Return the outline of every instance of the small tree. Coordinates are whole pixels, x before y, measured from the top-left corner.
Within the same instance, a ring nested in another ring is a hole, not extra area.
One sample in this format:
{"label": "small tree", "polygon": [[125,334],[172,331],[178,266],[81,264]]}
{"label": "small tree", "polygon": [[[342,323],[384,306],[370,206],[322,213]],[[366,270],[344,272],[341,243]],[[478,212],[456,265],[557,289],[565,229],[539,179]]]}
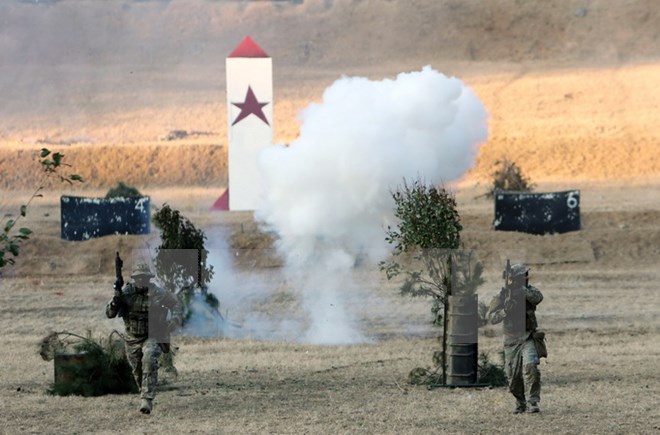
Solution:
{"label": "small tree", "polygon": [[[203,231],[196,228],[190,220],[185,217],[177,210],[173,209],[165,203],[162,208],[157,210],[153,217],[156,227],[161,230],[161,244],[157,249],[155,260],[156,274],[168,290],[177,293],[182,302],[184,311],[183,316],[184,325],[192,313],[191,305],[195,292],[200,292],[206,304],[219,314],[219,302],[213,294],[208,292],[208,286],[213,276],[213,267],[207,264],[207,251],[204,244],[206,237]],[[195,250],[194,258],[183,254],[182,250]]]}
{"label": "small tree", "polygon": [[57,179],[61,182],[72,184],[75,182],[83,182],[83,178],[76,174],[62,174],[62,168],[72,166],[64,162],[64,155],[60,153],[53,153],[46,148],[42,148],[38,155],[37,159],[41,167],[41,177],[35,190],[26,203],[20,206],[18,218],[10,218],[2,225],[3,230],[0,234],[0,271],[3,267],[16,263],[14,258],[19,255],[21,242],[29,239],[33,231],[26,227],[21,227],[15,230],[20,220],[26,216],[29,207],[34,199],[38,197],[42,197],[41,191],[45,188],[47,181],[53,178]]}
{"label": "small tree", "polygon": [[485,196],[493,197],[498,191],[515,191],[528,192],[533,190],[535,185],[526,178],[517,164],[506,158],[501,161],[495,161],[496,171],[492,174],[493,178],[493,183],[492,188]]}
{"label": "small tree", "polygon": [[[385,271],[387,278],[392,279],[402,274],[406,277],[401,288],[401,293],[415,297],[429,297],[433,299],[434,324],[438,325],[442,324],[442,315],[438,307],[443,307],[450,286],[448,268],[450,266],[448,253],[459,248],[462,227],[453,196],[444,189],[425,185],[421,180],[415,180],[411,186],[404,180],[403,186],[392,194],[395,204],[394,216],[400,221],[397,228],[388,227],[386,233],[386,241],[394,246],[393,261],[380,263],[381,270]],[[414,260],[420,261],[424,267],[420,270],[407,268],[398,261],[399,256],[405,253],[412,254]]]}
{"label": "small tree", "polygon": [[[388,227],[386,241],[394,246],[393,260],[379,264],[389,280],[403,274],[404,280],[400,290],[402,294],[418,297],[430,297],[432,301],[433,324],[443,326],[441,363],[443,372],[443,383],[445,379],[446,360],[447,302],[453,287],[459,287],[465,294],[474,294],[478,286],[484,282],[481,276],[483,269],[481,263],[472,261],[472,254],[459,253],[461,224],[454,197],[444,189],[426,185],[420,180],[414,180],[411,186],[404,180],[403,186],[392,194],[395,204],[394,216],[399,220],[398,228]],[[421,269],[412,265],[403,266],[398,260],[403,253],[411,253],[414,261],[421,264]]]}

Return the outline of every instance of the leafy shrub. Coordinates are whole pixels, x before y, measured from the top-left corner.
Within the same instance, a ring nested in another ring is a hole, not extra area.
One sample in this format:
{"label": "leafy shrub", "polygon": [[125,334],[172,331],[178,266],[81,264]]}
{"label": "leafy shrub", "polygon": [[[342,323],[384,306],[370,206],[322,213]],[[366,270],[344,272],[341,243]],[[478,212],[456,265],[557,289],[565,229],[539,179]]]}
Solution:
{"label": "leafy shrub", "polygon": [[[206,237],[203,231],[196,228],[193,223],[179,212],[165,203],[153,216],[154,223],[161,232],[161,244],[157,249],[155,261],[156,274],[168,290],[176,293],[181,300],[183,311],[183,321],[184,325],[190,318],[192,314],[192,305],[194,294],[199,293],[203,296],[203,300],[220,318],[219,301],[213,294],[208,292],[208,286],[214,274],[213,266],[207,264],[207,256],[208,252],[205,248],[205,241]],[[177,250],[195,250],[197,254],[193,261],[183,257]]]}
{"label": "leafy shrub", "polygon": [[488,322],[488,318],[489,306],[482,301],[480,300],[478,303],[478,326],[480,327],[484,326],[489,323]]}
{"label": "leafy shrub", "polygon": [[[482,352],[479,356],[478,361],[478,365],[477,384],[488,385],[494,387],[499,387],[508,385],[506,375],[503,367],[504,363],[504,359],[503,352],[498,352],[502,363],[498,364],[491,362],[487,354]],[[438,351],[433,354],[433,361],[436,367],[434,369],[419,367],[412,369],[409,373],[408,378],[408,382],[413,385],[432,385],[436,386],[443,385],[442,362],[442,352]]]}
{"label": "leafy shrub", "polygon": [[412,385],[437,385],[442,383],[442,374],[438,372],[439,368],[433,371],[427,368],[420,367],[412,369],[409,373],[408,378],[408,382]]}
{"label": "leafy shrub", "polygon": [[501,161],[495,161],[496,171],[492,174],[493,178],[493,182],[492,189],[485,195],[492,197],[499,191],[513,191],[528,192],[533,190],[535,186],[524,176],[520,168],[516,163],[505,158]]}
{"label": "leafy shrub", "polygon": [[488,384],[492,386],[507,386],[507,381],[504,369],[504,356],[503,352],[499,352],[500,360],[500,364],[495,364],[491,362],[487,354],[482,352],[479,356],[478,367],[478,383],[483,384]]}
{"label": "leafy shrub", "polygon": [[420,180],[414,180],[411,186],[404,180],[403,186],[391,194],[395,203],[394,216],[399,219],[398,229],[393,229],[388,226],[386,241],[391,244],[395,245],[395,253],[406,252],[416,248],[427,249],[455,249],[459,247],[461,230],[460,217],[457,211],[455,198],[446,189],[426,184]]}
{"label": "leafy shrub", "polygon": [[[433,297],[432,311],[436,314],[441,311],[450,283],[448,272],[450,259],[448,250],[458,248],[460,243],[460,233],[462,227],[454,198],[444,189],[425,185],[421,180],[414,180],[411,187],[404,181],[403,186],[391,194],[395,203],[394,215],[399,222],[396,228],[388,226],[385,240],[394,246],[393,260],[379,263],[381,270],[385,272],[388,279],[392,279],[400,275],[404,275],[404,281],[400,289],[401,293],[415,297]],[[412,253],[414,259],[423,264],[423,270],[406,267],[396,259],[404,253]]]}
{"label": "leafy shrub", "polygon": [[105,197],[106,199],[115,198],[126,198],[139,197],[143,196],[137,189],[131,186],[128,186],[122,182],[119,182],[116,186],[112,188],[106,193]]}

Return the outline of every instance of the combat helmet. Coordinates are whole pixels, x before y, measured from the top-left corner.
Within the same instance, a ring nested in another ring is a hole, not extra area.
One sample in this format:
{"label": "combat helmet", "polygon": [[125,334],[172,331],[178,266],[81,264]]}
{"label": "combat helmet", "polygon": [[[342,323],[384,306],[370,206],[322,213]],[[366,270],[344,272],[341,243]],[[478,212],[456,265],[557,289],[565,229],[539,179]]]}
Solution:
{"label": "combat helmet", "polygon": [[132,272],[131,277],[134,278],[141,276],[145,276],[151,278],[155,276],[151,271],[147,263],[138,263],[134,268]]}
{"label": "combat helmet", "polygon": [[529,267],[522,263],[517,263],[512,266],[511,267],[510,277],[513,279],[518,277],[523,276],[529,271]]}

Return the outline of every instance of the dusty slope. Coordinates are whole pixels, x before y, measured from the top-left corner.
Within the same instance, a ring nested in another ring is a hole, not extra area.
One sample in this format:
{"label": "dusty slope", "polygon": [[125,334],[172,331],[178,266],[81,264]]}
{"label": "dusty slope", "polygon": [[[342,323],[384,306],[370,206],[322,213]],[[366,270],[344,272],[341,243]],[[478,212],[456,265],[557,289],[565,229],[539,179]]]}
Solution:
{"label": "dusty slope", "polygon": [[224,57],[245,34],[251,34],[283,65],[329,68],[365,66],[386,60],[392,63],[411,60],[430,59],[511,62],[546,60],[590,62],[604,64],[659,56],[657,44],[660,11],[653,0],[562,0],[550,2],[532,2],[517,0],[408,0],[305,0],[298,5],[293,2],[176,0],[166,1],[130,0],[119,4],[92,0],[63,0],[38,3],[18,0],[2,2],[1,11],[6,23],[0,48],[5,55],[31,65],[106,65],[119,73],[126,64],[157,69],[163,64],[170,67],[186,63],[222,66]]}
{"label": "dusty slope", "polygon": [[[660,190],[653,186],[641,186],[625,188],[587,186],[583,186],[581,211],[582,231],[558,235],[537,236],[529,234],[493,231],[491,226],[493,217],[492,201],[482,198],[475,198],[479,188],[466,189],[458,194],[458,206],[463,225],[462,240],[467,249],[473,250],[489,271],[497,271],[508,257],[523,259],[537,270],[557,271],[580,270],[644,270],[656,268],[660,258]],[[34,229],[36,233],[32,239],[25,242],[16,265],[3,271],[5,277],[33,276],[42,277],[84,275],[89,276],[106,276],[110,283],[114,272],[113,252],[129,252],[160,245],[159,234],[154,226],[149,236],[109,236],[82,242],[65,241],[60,238],[60,216],[57,196],[49,194],[47,198],[38,200],[22,224]],[[167,202],[182,212],[209,236],[209,245],[218,250],[219,243],[230,252],[235,266],[242,270],[268,269],[282,264],[269,238],[260,233],[251,213],[215,213],[208,210],[218,194],[214,189],[159,189],[150,192],[154,207]],[[18,202],[8,202],[4,208],[16,210]],[[564,188],[559,185],[544,185],[549,190]]]}
{"label": "dusty slope", "polygon": [[[473,87],[490,112],[490,140],[483,147],[471,179],[483,180],[492,169],[492,161],[506,155],[518,160],[534,180],[654,180],[660,175],[660,116],[659,57],[660,11],[651,0],[527,2],[512,0],[482,1],[392,0],[388,1],[306,0],[303,4],[256,2],[209,2],[193,0],[113,3],[64,0],[39,4],[4,2],[0,9],[5,25],[0,35],[0,93],[5,103],[0,109],[0,188],[31,188],[29,151],[45,145],[65,152],[92,188],[104,188],[121,179],[141,186],[226,184],[225,158],[226,126],[224,95],[224,56],[249,33],[275,58],[275,137],[278,142],[291,142],[299,132],[295,114],[311,101],[319,101],[324,88],[342,74],[362,74],[378,79],[430,64],[446,73],[459,76]],[[204,133],[174,143],[162,140],[174,128]],[[113,159],[122,162],[123,174],[114,171]]]}

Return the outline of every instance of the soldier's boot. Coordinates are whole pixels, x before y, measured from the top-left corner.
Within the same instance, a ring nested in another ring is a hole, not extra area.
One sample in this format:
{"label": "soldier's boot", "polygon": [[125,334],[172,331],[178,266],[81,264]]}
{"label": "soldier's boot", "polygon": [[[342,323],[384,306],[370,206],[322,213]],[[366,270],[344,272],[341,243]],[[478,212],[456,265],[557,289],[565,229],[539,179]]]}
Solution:
{"label": "soldier's boot", "polygon": [[538,402],[531,402],[527,412],[532,413],[538,413],[540,412],[540,408],[538,404]]}
{"label": "soldier's boot", "polygon": [[527,408],[526,409],[526,404],[525,402],[517,401],[517,403],[515,408],[513,411],[514,414],[520,414],[525,412]]}
{"label": "soldier's boot", "polygon": [[152,400],[150,399],[142,399],[141,403],[140,412],[144,414],[150,414],[153,406],[152,405]]}

